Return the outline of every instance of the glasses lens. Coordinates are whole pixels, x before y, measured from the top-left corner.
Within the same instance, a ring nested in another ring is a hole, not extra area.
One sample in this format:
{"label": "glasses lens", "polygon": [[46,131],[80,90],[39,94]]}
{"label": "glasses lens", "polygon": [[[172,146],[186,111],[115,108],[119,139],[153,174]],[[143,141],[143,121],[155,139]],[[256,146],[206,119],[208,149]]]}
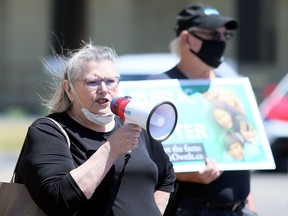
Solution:
{"label": "glasses lens", "polygon": [[203,39],[209,40],[213,40],[217,41],[222,39],[223,37],[226,40],[228,40],[232,38],[234,34],[232,33],[234,32],[228,32],[228,31],[221,33],[223,32],[214,31],[216,32],[212,32],[196,31],[189,31],[190,34],[196,37]]}
{"label": "glasses lens", "polygon": [[117,85],[118,84],[118,80],[115,76],[115,78],[107,78],[103,81],[105,81],[105,85],[108,87],[113,87]]}
{"label": "glasses lens", "polygon": [[87,86],[90,87],[94,88],[98,88],[98,87],[100,84],[101,80],[99,79],[87,79],[84,81]]}
{"label": "glasses lens", "polygon": [[225,39],[228,40],[232,38],[234,34],[232,33],[234,32],[225,32],[224,35]]}
{"label": "glasses lens", "polygon": [[225,38],[225,40],[228,40],[232,38],[233,34],[232,32],[222,32],[224,33],[218,32],[214,32],[213,35],[213,40],[221,40],[221,38]]}
{"label": "glasses lens", "polygon": [[117,87],[119,82],[119,78],[117,77],[111,77],[113,78],[96,79],[88,79],[88,78],[84,80],[85,83],[87,87],[95,89],[98,89],[101,84],[102,80],[103,81],[108,89],[113,89]]}

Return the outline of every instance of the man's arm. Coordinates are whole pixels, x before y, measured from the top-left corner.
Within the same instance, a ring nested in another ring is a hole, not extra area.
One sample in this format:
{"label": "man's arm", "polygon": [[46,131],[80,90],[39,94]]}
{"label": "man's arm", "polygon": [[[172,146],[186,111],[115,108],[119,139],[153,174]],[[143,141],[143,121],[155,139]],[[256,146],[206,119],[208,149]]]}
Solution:
{"label": "man's arm", "polygon": [[250,210],[256,212],[256,207],[255,203],[254,198],[251,192],[250,192],[247,198],[247,205]]}

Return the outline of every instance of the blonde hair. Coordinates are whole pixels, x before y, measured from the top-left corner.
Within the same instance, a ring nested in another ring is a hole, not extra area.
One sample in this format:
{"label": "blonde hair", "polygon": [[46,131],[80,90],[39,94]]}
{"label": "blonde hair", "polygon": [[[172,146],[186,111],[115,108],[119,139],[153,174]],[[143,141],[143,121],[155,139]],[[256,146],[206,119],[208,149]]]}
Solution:
{"label": "blonde hair", "polygon": [[55,73],[55,71],[51,70],[51,66],[46,64],[46,68],[48,68],[49,72],[54,76],[52,90],[52,94],[50,95],[50,99],[44,101],[43,105],[47,107],[49,114],[54,113],[58,113],[67,111],[71,104],[71,102],[68,97],[63,87],[63,80],[68,80],[72,85],[80,75],[85,72],[84,68],[87,63],[92,61],[99,62],[107,60],[115,62],[118,56],[115,50],[109,47],[105,46],[100,46],[94,45],[90,42],[89,44],[84,43],[84,45],[80,49],[68,52],[68,57],[62,58],[58,56],[56,57],[62,65],[62,69],[63,68],[61,72]]}
{"label": "blonde hair", "polygon": [[181,49],[179,37],[178,37],[174,39],[170,42],[170,46],[169,47],[171,52],[175,54],[179,57],[180,57]]}

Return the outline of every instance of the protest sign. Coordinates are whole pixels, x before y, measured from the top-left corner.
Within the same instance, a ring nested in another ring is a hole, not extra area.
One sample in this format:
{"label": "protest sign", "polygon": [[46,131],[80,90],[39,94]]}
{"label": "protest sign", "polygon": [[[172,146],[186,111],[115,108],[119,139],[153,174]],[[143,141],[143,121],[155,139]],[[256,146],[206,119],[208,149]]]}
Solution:
{"label": "protest sign", "polygon": [[211,80],[156,80],[134,81],[124,81],[120,83],[119,90],[119,96],[130,96],[133,100],[148,104],[156,104],[163,101],[170,101],[176,106],[178,114],[178,120],[176,128],[171,137],[162,143],[165,151],[169,155],[170,159],[173,163],[175,171],[180,172],[197,171],[203,169],[205,165],[205,157],[213,158],[217,163],[220,170],[243,170],[274,169],[275,165],[272,153],[270,147],[263,125],[256,100],[248,78],[219,78]]}

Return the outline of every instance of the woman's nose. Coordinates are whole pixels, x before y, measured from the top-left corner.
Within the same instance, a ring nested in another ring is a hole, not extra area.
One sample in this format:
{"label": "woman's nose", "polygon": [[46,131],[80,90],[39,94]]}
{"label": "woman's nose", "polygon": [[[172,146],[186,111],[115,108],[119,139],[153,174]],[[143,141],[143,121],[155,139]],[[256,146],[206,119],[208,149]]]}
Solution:
{"label": "woman's nose", "polygon": [[101,91],[105,91],[106,93],[108,89],[104,81],[101,81],[99,87],[98,88],[98,92],[100,90]]}

